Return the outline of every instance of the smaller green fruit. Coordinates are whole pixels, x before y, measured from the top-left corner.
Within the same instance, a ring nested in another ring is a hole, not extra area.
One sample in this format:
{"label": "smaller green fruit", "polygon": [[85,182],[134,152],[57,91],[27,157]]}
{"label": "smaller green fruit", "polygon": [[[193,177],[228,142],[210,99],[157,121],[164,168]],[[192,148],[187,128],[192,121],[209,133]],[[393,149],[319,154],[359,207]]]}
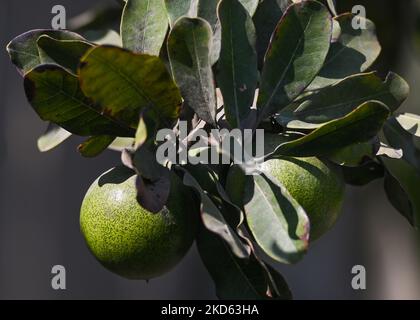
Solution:
{"label": "smaller green fruit", "polygon": [[167,205],[157,214],[152,213],[141,207],[136,199],[137,192],[135,185],[136,177],[131,170],[123,167],[117,167],[101,175],[90,187],[82,203],[80,219],[81,230],[84,236],[89,249],[101,264],[111,271],[129,279],[143,279],[147,280],[161,275],[173,268],[183,257],[192,245],[196,229],[197,207],[190,195],[189,191],[175,174],[171,172],[171,189]]}

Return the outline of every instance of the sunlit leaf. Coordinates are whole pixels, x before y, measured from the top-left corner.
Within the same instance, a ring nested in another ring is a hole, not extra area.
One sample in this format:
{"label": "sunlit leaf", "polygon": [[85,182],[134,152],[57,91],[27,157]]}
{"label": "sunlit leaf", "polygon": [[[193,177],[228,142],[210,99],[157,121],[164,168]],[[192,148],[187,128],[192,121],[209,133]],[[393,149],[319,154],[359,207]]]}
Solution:
{"label": "sunlit leaf", "polygon": [[83,37],[73,32],[61,30],[54,30],[38,29],[36,30],[32,30],[22,34],[13,39],[6,47],[12,62],[21,72],[23,74],[34,68],[42,63],[37,45],[37,41],[40,36],[46,35],[58,40],[73,40],[86,41]]}
{"label": "sunlit leaf", "polygon": [[52,122],[74,134],[84,136],[108,135],[117,136],[134,136],[134,131],[129,126],[110,115],[104,113],[99,107],[94,105],[84,96],[79,87],[79,83],[78,78],[57,65],[40,65],[26,74],[24,83],[26,95],[28,100],[41,119]]}
{"label": "sunlit leaf", "polygon": [[105,136],[95,136],[90,138],[84,142],[80,145],[79,144],[78,150],[81,155],[88,158],[92,158],[97,156],[107,149],[110,144],[115,140],[115,137],[111,136],[103,135]]}
{"label": "sunlit leaf", "polygon": [[124,48],[125,48],[138,53],[143,53],[158,56],[164,41],[168,26],[168,20],[166,8],[164,0],[126,0],[126,3],[123,12],[121,24],[121,35]]}
{"label": "sunlit leaf", "polygon": [[214,80],[210,60],[210,53],[212,32],[209,24],[205,21],[201,19],[184,17],[178,20],[170,33],[168,41],[168,50],[170,63],[174,77],[188,106],[192,108],[201,119],[211,124],[215,124],[216,112],[216,102]]}
{"label": "sunlit leaf", "polygon": [[286,155],[290,156],[307,157],[305,156],[324,155],[339,150],[344,147],[357,143],[365,142],[376,136],[381,129],[383,125],[390,113],[389,109],[383,103],[375,101],[371,101],[363,104],[347,115],[341,118],[326,123],[304,137],[288,142],[280,144],[273,153],[274,156],[282,156]]}
{"label": "sunlit leaf", "polygon": [[305,96],[292,104],[282,111],[275,119],[281,124],[291,129],[313,129],[317,128],[324,123],[344,116],[355,109],[361,104],[367,101],[374,100],[384,103],[391,111],[395,111],[405,100],[408,96],[409,92],[409,87],[406,81],[395,73],[389,73],[384,81],[374,73],[369,73],[351,76],[333,86],[324,89],[316,93]]}
{"label": "sunlit leaf", "polygon": [[65,141],[69,138],[70,138],[72,134],[66,130],[52,123],[50,123],[46,131],[42,136],[38,138],[37,144],[38,148],[41,152],[46,152],[51,150],[55,148]]}
{"label": "sunlit leaf", "polygon": [[156,121],[169,124],[179,116],[182,99],[179,91],[164,64],[158,57],[142,54],[136,54],[117,47],[101,46],[91,50],[82,58],[79,70],[80,86],[85,95],[98,105],[102,106],[104,113],[118,119],[134,128],[138,126],[139,115],[142,110],[146,110],[153,116]]}
{"label": "sunlit leaf", "polygon": [[369,20],[362,17],[358,17],[366,24],[366,28],[354,29],[352,23],[355,16],[350,13],[346,13],[335,18],[340,27],[340,34],[338,39],[333,39],[329,52],[324,65],[319,74],[311,84],[308,90],[312,90],[324,87],[335,83],[353,74],[364,72],[373,64],[378,57],[381,51],[381,47],[376,36],[375,25]]}
{"label": "sunlit leaf", "polygon": [[319,72],[326,58],[330,44],[332,24],[331,15],[325,6],[315,1],[306,1],[290,6],[279,23],[272,37],[271,44],[266,54],[262,72],[259,96],[257,105],[259,112],[259,119],[262,120],[286,107],[305,89]]}
{"label": "sunlit leaf", "polygon": [[247,223],[255,240],[268,256],[279,262],[286,263],[294,263],[300,260],[307,250],[309,237],[309,220],[303,208],[292,197],[279,181],[275,181],[264,174],[258,175],[250,176],[245,187],[244,205]]}

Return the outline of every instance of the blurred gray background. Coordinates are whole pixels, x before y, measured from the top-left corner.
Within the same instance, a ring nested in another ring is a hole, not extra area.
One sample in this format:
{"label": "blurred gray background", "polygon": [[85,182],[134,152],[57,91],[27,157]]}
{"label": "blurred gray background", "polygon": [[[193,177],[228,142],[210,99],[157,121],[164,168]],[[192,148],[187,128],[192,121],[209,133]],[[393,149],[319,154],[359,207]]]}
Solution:
{"label": "blurred gray background", "polygon": [[[51,27],[51,8],[57,4],[65,5],[68,17],[74,16],[96,4],[102,4],[108,1],[61,0],[57,1],[7,0],[2,2],[0,10],[0,299],[215,299],[213,285],[194,247],[180,264],[169,274],[149,282],[125,280],[107,271],[98,264],[89,252],[79,231],[79,208],[85,192],[90,184],[100,173],[119,163],[119,154],[108,151],[95,160],[84,159],[75,151],[79,140],[74,138],[52,152],[44,154],[39,153],[36,146],[37,137],[45,130],[45,124],[40,121],[25,99],[21,78],[10,62],[4,48],[12,38],[30,29]],[[348,188],[346,204],[341,218],[333,230],[313,245],[304,260],[293,266],[279,266],[297,299],[420,299],[420,252],[418,236],[404,219],[389,205],[383,191],[382,180],[363,188]],[[420,90],[415,90],[420,80],[420,53],[413,50],[409,36],[400,32],[402,23],[409,24],[412,19],[411,1],[363,0],[346,2],[347,7],[351,4],[367,4],[368,16],[378,23],[378,29],[386,50],[378,66],[382,71],[391,67],[411,82],[412,94],[405,108],[420,113]],[[351,287],[351,268],[359,263],[367,268],[367,291],[354,291]],[[65,265],[67,272],[67,291],[56,291],[51,288],[51,267],[58,264]],[[409,4],[405,8],[394,3]],[[393,21],[398,15],[401,19]]]}

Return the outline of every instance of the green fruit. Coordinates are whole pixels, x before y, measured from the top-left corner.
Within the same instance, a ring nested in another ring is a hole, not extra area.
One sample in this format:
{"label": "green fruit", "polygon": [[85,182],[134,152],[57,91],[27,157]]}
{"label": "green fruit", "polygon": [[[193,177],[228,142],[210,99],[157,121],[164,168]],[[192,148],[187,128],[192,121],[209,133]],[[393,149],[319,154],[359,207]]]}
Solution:
{"label": "green fruit", "polygon": [[305,209],[310,221],[310,240],[316,240],[333,226],[339,216],[343,202],[345,185],[342,178],[334,168],[317,158],[312,157],[308,158],[271,159],[263,164],[263,170],[269,173],[285,186],[291,195]]}
{"label": "green fruit", "polygon": [[183,257],[192,245],[195,235],[197,211],[189,191],[175,174],[171,173],[171,189],[167,205],[157,214],[152,213],[141,207],[136,200],[135,176],[132,171],[122,167],[117,167],[101,175],[91,186],[86,194],[82,204],[80,219],[81,230],[90,250],[100,263],[111,271],[129,279],[142,279],[147,280],[161,275],[173,268]]}

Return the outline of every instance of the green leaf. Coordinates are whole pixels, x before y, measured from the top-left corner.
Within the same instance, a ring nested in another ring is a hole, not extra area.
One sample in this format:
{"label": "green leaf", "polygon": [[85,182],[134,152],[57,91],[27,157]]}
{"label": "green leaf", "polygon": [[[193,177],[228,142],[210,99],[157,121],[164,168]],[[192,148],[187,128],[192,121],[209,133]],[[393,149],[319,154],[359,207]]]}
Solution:
{"label": "green leaf", "polygon": [[218,67],[219,71],[217,81],[223,96],[225,114],[228,121],[232,128],[239,127],[248,117],[253,102],[258,79],[257,62],[257,57],[255,49],[256,36],[252,20],[248,13],[238,0],[222,0],[218,8],[222,31],[222,41],[220,57]]}
{"label": "green leaf", "polygon": [[286,281],[282,275],[272,267],[268,265],[266,265],[267,276],[269,280],[269,284],[271,296],[275,299],[285,300],[289,300],[293,299],[293,297],[288,285]]}
{"label": "green leaf", "polygon": [[142,54],[136,54],[117,47],[101,46],[91,50],[82,58],[79,70],[80,86],[85,95],[98,105],[102,106],[103,112],[128,124],[133,128],[137,127],[141,110],[147,110],[157,120],[169,123],[178,118],[182,101],[179,90],[173,81],[164,64],[158,57]]}
{"label": "green leaf", "polygon": [[375,25],[369,20],[362,17],[357,17],[366,23],[366,29],[355,29],[352,25],[352,21],[355,17],[352,13],[347,13],[334,18],[339,24],[341,31],[338,39],[333,39],[329,52],[324,65],[319,74],[311,84],[308,90],[313,90],[325,87],[335,83],[351,75],[366,71],[375,61],[378,57],[381,51],[381,47],[376,36]]}
{"label": "green leaf", "polygon": [[184,170],[184,178],[183,180],[185,185],[191,187],[197,191],[201,199],[201,215],[203,224],[208,230],[217,235],[226,242],[229,248],[236,257],[243,259],[249,258],[250,253],[250,249],[243,243],[239,237],[226,221],[224,216],[208,193],[202,189],[202,188],[195,178],[190,174]]}
{"label": "green leaf", "polygon": [[[214,234],[202,227],[199,232],[197,239],[197,246],[202,260],[213,280],[216,288],[216,294],[219,299],[253,299],[251,300],[270,299],[267,295],[269,286],[263,263],[259,261],[252,254],[249,260],[240,259],[235,256],[225,242]],[[280,286],[280,292],[283,292],[284,298],[289,298],[287,284],[284,282],[277,282]]]}
{"label": "green leaf", "polygon": [[260,91],[257,105],[259,112],[259,119],[262,120],[279,111],[293,101],[310,83],[319,72],[326,58],[330,44],[332,24],[331,15],[325,6],[315,1],[305,1],[290,6],[279,23],[273,35],[271,44],[266,54],[261,79]]}
{"label": "green leaf", "polygon": [[[216,31],[220,26],[217,13],[218,11],[218,7],[220,0],[206,0],[204,1],[199,1],[197,11],[198,16],[206,20],[211,26],[213,31]],[[250,16],[253,16],[257,9],[259,0],[238,0],[242,5],[248,12]]]}
{"label": "green leaf", "polygon": [[168,20],[166,8],[164,0],[126,0],[121,23],[121,32],[123,47],[135,52],[158,56],[164,41],[168,27]]}
{"label": "green leaf", "polygon": [[264,58],[270,43],[271,37],[280,19],[288,6],[292,3],[291,0],[263,0],[259,5],[257,9],[253,18],[256,30],[257,36],[257,42],[258,64],[260,71],[263,66]]}
{"label": "green leaf", "polygon": [[46,35],[58,40],[74,40],[85,41],[85,39],[77,34],[69,31],[40,29],[29,31],[16,37],[7,46],[7,50],[13,64],[24,74],[42,63],[37,45],[37,41],[40,36]]}
{"label": "green leaf", "polygon": [[[218,18],[218,6],[221,0],[207,0],[203,1],[198,1],[197,13],[198,17],[202,18],[207,21],[210,25],[213,32],[213,40],[210,52],[211,56],[211,64],[213,65],[218,61],[221,48],[221,26],[220,22]],[[258,5],[258,0],[239,0],[251,16],[255,13]]]}
{"label": "green leaf", "polygon": [[309,234],[309,220],[304,210],[280,183],[268,177],[264,174],[258,175],[250,176],[245,187],[244,204],[246,219],[250,230],[258,245],[263,249],[266,254],[276,261],[284,263],[295,263],[301,259],[306,252],[308,246]]}
{"label": "green leaf", "polygon": [[26,74],[24,82],[26,97],[42,120],[53,122],[61,127],[74,134],[84,136],[108,135],[119,136],[133,136],[134,132],[125,124],[116,119],[110,115],[105,113],[97,106],[92,105],[90,101],[84,96],[79,87],[79,83],[78,78],[57,65],[40,65]]}
{"label": "green leaf", "polygon": [[282,144],[274,151],[272,155],[277,156],[291,156],[304,157],[324,155],[338,150],[351,144],[365,142],[376,136],[381,129],[383,125],[390,113],[388,108],[383,103],[376,101],[371,101],[363,104],[347,115],[341,118],[328,122],[304,137],[288,142]]}
{"label": "green leaf", "polygon": [[384,164],[388,173],[392,176],[393,180],[387,180],[385,186],[387,195],[391,202],[401,214],[403,214],[416,229],[420,229],[420,195],[419,191],[420,175],[419,170],[410,165],[408,162],[389,158],[381,158]]}
{"label": "green leaf", "polygon": [[38,148],[41,152],[46,152],[51,150],[55,148],[65,141],[69,138],[70,138],[72,134],[66,130],[52,123],[50,123],[46,131],[42,136],[38,138],[37,144]]}
{"label": "green leaf", "polygon": [[107,149],[110,144],[115,140],[115,136],[110,136],[105,135],[101,136],[95,136],[90,138],[78,146],[78,150],[81,155],[88,158],[92,158],[97,156]]}
{"label": "green leaf", "polygon": [[77,74],[78,65],[81,58],[93,45],[85,41],[77,40],[58,40],[51,37],[47,35],[43,35],[38,39],[37,43],[39,50],[40,61],[44,64],[56,64],[75,74]]}
{"label": "green leaf", "polygon": [[[420,137],[416,136],[417,132],[417,125],[411,126],[407,124],[407,117],[393,117],[387,121],[383,131],[387,140],[392,147],[398,149],[402,149],[403,153],[402,159],[393,159],[386,157],[380,157],[389,175],[385,184],[385,189],[389,198],[391,203],[403,214],[416,229],[420,229],[420,195],[419,191],[420,175],[420,149],[418,146],[420,141]],[[404,128],[400,123],[404,123]],[[417,117],[409,118],[414,119]]]}
{"label": "green leaf", "polygon": [[367,101],[374,100],[384,103],[391,111],[395,111],[405,100],[408,96],[409,92],[409,86],[403,78],[394,73],[389,73],[384,82],[374,73],[368,73],[351,76],[333,86],[324,89],[318,92],[305,97],[297,101],[280,113],[276,119],[281,125],[286,126],[291,129],[314,129],[326,122],[342,117],[356,109],[359,105]]}
{"label": "green leaf", "polygon": [[185,17],[178,20],[170,33],[168,41],[168,51],[170,63],[175,80],[180,88],[187,105],[193,109],[201,119],[211,124],[215,124],[216,110],[216,102],[214,80],[210,62],[211,34],[211,30],[210,26],[205,20],[194,18],[187,18]]}
{"label": "green leaf", "polygon": [[194,15],[194,8],[196,0],[165,0],[166,8],[168,13],[170,25],[171,27],[172,28],[176,21],[178,19],[183,16],[193,17]]}
{"label": "green leaf", "polygon": [[344,166],[353,167],[357,167],[361,165],[374,159],[380,147],[379,139],[377,138],[372,141],[352,144],[346,147],[342,148],[327,155],[329,160],[337,164]]}
{"label": "green leaf", "polygon": [[389,172],[385,172],[384,188],[389,201],[409,222],[412,226],[415,223],[414,218],[413,206],[408,196],[405,191],[400,184],[397,179],[395,179]]}

